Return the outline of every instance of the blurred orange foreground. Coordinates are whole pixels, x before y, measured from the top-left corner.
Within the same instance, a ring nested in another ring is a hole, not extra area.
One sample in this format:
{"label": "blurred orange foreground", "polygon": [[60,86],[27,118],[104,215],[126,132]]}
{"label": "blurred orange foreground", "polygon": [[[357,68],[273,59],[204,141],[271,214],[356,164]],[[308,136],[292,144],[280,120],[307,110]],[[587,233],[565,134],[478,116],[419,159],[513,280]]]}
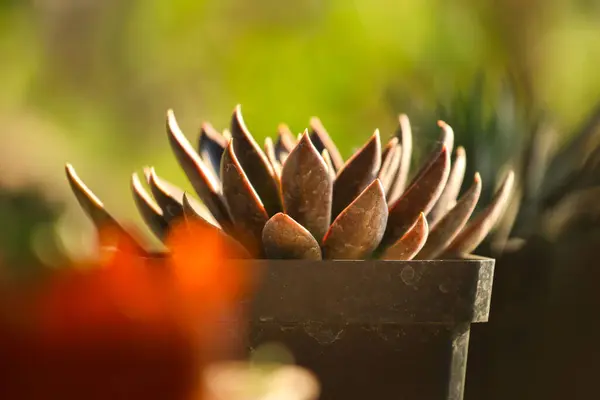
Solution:
{"label": "blurred orange foreground", "polygon": [[231,324],[228,328],[217,319],[236,313],[240,298],[248,294],[250,279],[245,262],[231,260],[232,251],[215,231],[202,226],[183,222],[174,229],[167,242],[170,255],[150,255],[140,249],[134,240],[120,228],[106,228],[100,232],[100,257],[87,265],[60,269],[40,284],[17,290],[14,286],[4,285],[0,294],[0,400],[55,399],[65,400],[116,399],[145,400],[154,399],[202,399],[202,389],[198,382],[204,367],[219,355],[214,351],[234,344],[224,342],[229,335],[223,334],[223,329],[236,329]]}

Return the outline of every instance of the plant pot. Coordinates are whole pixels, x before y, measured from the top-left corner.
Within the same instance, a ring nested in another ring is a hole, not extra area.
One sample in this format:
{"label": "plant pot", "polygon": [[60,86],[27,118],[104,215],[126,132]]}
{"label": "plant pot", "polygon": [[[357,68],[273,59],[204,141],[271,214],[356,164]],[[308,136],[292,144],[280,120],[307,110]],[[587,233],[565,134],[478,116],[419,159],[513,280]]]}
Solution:
{"label": "plant pot", "polygon": [[258,261],[262,273],[258,290],[250,305],[251,314],[248,350],[266,342],[280,342],[291,350],[298,364],[314,372],[320,380],[323,400],[355,399],[458,400],[463,398],[470,324],[487,321],[490,303],[494,266],[494,260],[476,257],[466,259],[435,261],[321,261],[284,260]]}

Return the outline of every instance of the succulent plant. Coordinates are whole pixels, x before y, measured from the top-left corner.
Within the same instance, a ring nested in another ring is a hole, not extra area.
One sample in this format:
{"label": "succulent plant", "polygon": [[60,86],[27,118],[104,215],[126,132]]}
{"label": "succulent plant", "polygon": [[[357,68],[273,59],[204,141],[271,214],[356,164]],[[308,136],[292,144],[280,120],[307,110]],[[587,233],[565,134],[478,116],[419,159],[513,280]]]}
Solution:
{"label": "succulent plant", "polygon": [[[406,115],[399,116],[399,130],[383,147],[378,129],[346,162],[318,118],[310,119],[310,129],[295,137],[286,125],[279,125],[277,141],[266,138],[264,149],[260,147],[248,130],[242,116],[241,107],[236,106],[229,131],[219,132],[207,123],[202,125],[197,150],[192,146],[181,131],[171,110],[167,114],[167,133],[172,150],[199,197],[201,203],[171,183],[159,177],[153,168],[145,168],[144,173],[150,194],[136,173],[131,182],[135,202],[144,220],[156,236],[163,240],[174,222],[182,218],[198,221],[219,232],[249,257],[284,259],[357,259],[376,258],[402,260],[453,257],[474,251],[502,214],[513,186],[513,172],[509,172],[491,202],[474,218],[469,220],[480,196],[482,185],[480,176],[476,172],[468,189],[458,198],[465,172],[466,155],[463,148],[458,147],[451,164],[454,135],[451,127],[440,120],[441,138],[409,182],[412,147],[411,127]],[[71,165],[67,164],[67,176],[80,204],[96,225],[119,223],[105,210],[101,202],[78,177]]]}

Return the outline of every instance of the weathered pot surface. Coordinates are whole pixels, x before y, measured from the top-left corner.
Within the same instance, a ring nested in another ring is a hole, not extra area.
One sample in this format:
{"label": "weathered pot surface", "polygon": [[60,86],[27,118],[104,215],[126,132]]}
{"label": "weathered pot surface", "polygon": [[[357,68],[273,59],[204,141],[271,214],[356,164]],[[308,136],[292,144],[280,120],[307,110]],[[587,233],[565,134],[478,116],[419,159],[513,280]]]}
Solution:
{"label": "weathered pot surface", "polygon": [[256,268],[261,271],[258,290],[249,305],[251,318],[248,350],[267,342],[281,342],[292,351],[298,364],[316,373],[322,385],[322,399],[378,399],[397,398],[411,400],[462,399],[463,395],[470,323],[487,322],[491,297],[494,266],[493,259],[471,256],[466,259],[422,261],[324,261],[274,260],[256,261]]}

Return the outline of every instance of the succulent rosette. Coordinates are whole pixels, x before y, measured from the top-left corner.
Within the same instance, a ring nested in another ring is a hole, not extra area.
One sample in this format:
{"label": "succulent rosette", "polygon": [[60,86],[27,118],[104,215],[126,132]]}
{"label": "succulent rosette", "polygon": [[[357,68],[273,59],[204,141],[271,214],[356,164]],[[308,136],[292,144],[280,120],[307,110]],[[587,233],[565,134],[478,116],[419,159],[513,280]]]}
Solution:
{"label": "succulent rosette", "polygon": [[[134,200],[144,220],[154,234],[161,239],[165,238],[177,220],[192,220],[218,232],[239,250],[235,256],[265,259],[365,259],[378,258],[390,260],[433,259],[461,256],[473,252],[499,219],[511,194],[514,178],[512,171],[507,174],[491,202],[472,218],[483,185],[478,173],[468,179],[468,186],[459,197],[465,176],[466,155],[463,147],[457,147],[453,156],[454,134],[450,126],[440,120],[441,137],[415,173],[411,175],[412,134],[408,116],[399,115],[399,130],[383,146],[378,129],[349,159],[344,160],[319,118],[311,118],[309,128],[296,137],[285,124],[279,125],[277,139],[267,137],[263,148],[255,141],[243,119],[240,107],[236,106],[229,130],[220,132],[207,123],[202,124],[199,139],[195,148],[182,132],[171,109],[167,114],[167,134],[172,150],[200,200],[158,176],[154,168],[145,168],[143,180],[134,172],[131,183]],[[119,224],[105,209],[102,203],[79,178],[71,165],[67,164],[67,175],[79,202],[96,225]]]}

